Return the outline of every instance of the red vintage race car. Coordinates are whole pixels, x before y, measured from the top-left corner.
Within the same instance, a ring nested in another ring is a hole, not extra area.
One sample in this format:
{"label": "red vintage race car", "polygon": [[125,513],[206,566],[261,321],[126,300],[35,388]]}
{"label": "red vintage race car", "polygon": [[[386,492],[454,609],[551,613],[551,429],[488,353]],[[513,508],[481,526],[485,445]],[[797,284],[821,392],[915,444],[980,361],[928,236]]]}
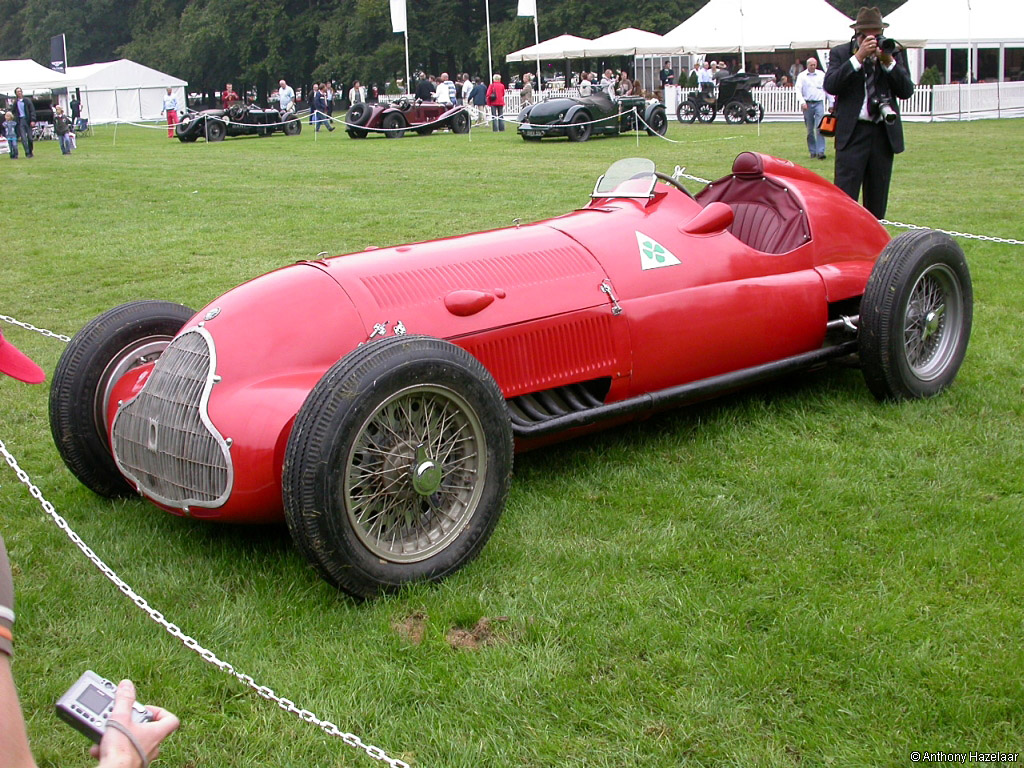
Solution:
{"label": "red vintage race car", "polygon": [[462,134],[470,131],[471,119],[464,107],[403,99],[393,104],[379,104],[357,103],[350,108],[346,116],[346,131],[351,138],[363,139],[370,133],[382,133],[389,138],[402,138],[408,128],[421,135],[428,135],[435,130],[450,129],[453,133]]}
{"label": "red vintage race car", "polygon": [[296,544],[327,581],[357,596],[373,596],[415,580],[439,580],[474,559],[492,533],[503,510],[515,449],[526,449],[856,354],[869,387],[880,400],[936,395],[953,381],[966,351],[972,320],[972,283],[963,253],[949,236],[925,229],[892,239],[871,215],[822,177],[786,161],[743,152],[729,175],[693,195],[646,159],[620,160],[601,177],[587,206],[560,217],[512,228],[301,262],[245,283],[196,311],[166,301],[138,301],[112,309],[87,324],[71,341],[55,372],[49,407],[53,436],[66,465],[89,488],[108,497],[135,491],[175,514],[239,523],[286,521]]}

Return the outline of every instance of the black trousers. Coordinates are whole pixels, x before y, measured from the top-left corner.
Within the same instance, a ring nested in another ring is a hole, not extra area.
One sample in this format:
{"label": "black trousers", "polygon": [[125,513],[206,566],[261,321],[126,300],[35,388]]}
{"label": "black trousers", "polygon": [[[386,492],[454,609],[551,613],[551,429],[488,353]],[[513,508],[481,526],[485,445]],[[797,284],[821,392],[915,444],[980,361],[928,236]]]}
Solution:
{"label": "black trousers", "polygon": [[894,155],[883,123],[857,121],[852,137],[844,149],[836,151],[835,172],[835,184],[856,201],[863,188],[863,206],[880,220],[885,217]]}

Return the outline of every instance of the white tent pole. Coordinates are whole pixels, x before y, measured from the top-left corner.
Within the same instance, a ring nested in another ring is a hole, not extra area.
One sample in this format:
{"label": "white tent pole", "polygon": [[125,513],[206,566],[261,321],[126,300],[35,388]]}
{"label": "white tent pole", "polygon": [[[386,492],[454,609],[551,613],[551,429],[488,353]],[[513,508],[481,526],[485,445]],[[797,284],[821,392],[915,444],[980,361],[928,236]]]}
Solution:
{"label": "white tent pole", "polygon": [[973,75],[973,55],[972,32],[972,12],[970,0],[966,0],[967,10],[967,75],[968,101],[968,121],[972,117]]}
{"label": "white tent pole", "polygon": [[409,46],[407,24],[404,32],[405,54],[406,87],[406,93],[411,96],[413,92],[411,84],[410,72]]}
{"label": "white tent pole", "polygon": [[[540,60],[540,56],[538,54],[537,61],[537,83],[536,85],[538,94],[542,91],[542,86]],[[539,35],[538,12],[535,4],[534,13],[535,38],[535,42],[539,47]]]}
{"label": "white tent pole", "polygon": [[493,80],[492,54],[490,25],[489,6],[489,0],[485,0],[485,12],[487,32],[487,42],[488,70],[489,74],[488,79],[488,86]]}

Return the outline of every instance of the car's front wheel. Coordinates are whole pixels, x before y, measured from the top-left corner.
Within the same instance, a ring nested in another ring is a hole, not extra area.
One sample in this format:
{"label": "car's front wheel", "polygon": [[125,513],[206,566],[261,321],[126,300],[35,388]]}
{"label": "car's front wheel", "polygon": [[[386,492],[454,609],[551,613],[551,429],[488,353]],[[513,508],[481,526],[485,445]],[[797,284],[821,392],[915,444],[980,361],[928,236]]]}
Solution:
{"label": "car's front wheel", "polygon": [[386,133],[384,134],[389,138],[395,139],[404,137],[406,124],[404,117],[400,114],[396,113],[392,113],[385,116],[382,122],[382,127]]}
{"label": "car's front wheel", "polygon": [[692,101],[688,100],[681,102],[677,110],[677,118],[680,123],[686,124],[695,122],[697,115],[697,109]]}
{"label": "car's front wheel", "polygon": [[301,120],[297,118],[290,118],[284,121],[283,132],[288,136],[300,135],[302,126]]}
{"label": "car's front wheel", "polygon": [[224,140],[226,133],[226,128],[224,124],[218,121],[206,120],[205,130],[206,136],[208,142],[218,142]]}
{"label": "car's front wheel", "polygon": [[470,119],[468,114],[466,111],[462,111],[452,116],[450,120],[451,131],[456,134],[466,134],[470,129]]}
{"label": "car's front wheel", "polygon": [[724,116],[727,123],[734,124],[739,124],[745,122],[746,109],[745,105],[737,101],[729,103],[724,110]]}
{"label": "car's front wheel", "polygon": [[657,107],[651,111],[647,122],[646,129],[648,134],[652,136],[663,136],[667,133],[668,121],[666,111],[663,107]]}
{"label": "car's front wheel", "polygon": [[882,252],[870,275],[861,304],[859,340],[859,353],[864,376],[870,390],[879,400],[904,400],[936,395],[952,383],[964,359],[972,325],[973,297],[971,278],[963,252],[950,236],[931,230],[919,230],[903,234],[892,240]]}
{"label": "car's front wheel", "polygon": [[429,337],[401,336],[368,343],[336,363],[316,385],[298,413],[285,452],[283,485],[286,520],[295,542],[325,579],[359,598],[396,590],[411,581],[438,581],[471,561],[481,550],[502,514],[512,468],[512,434],[504,399],[492,377],[475,358],[449,342]]}
{"label": "car's front wheel", "polygon": [[700,104],[697,110],[697,120],[702,123],[709,123],[713,122],[717,114],[717,106],[706,103]]}
{"label": "car's front wheel", "polygon": [[49,401],[49,418],[52,435],[58,451],[69,470],[87,487],[99,495],[110,497],[129,494],[132,490],[118,470],[109,447],[107,417],[113,385],[132,368],[155,361],[182,327],[194,314],[194,310],[173,302],[146,300],[124,304],[107,311],[86,324],[72,339],[62,355],[54,374]]}
{"label": "car's front wheel", "polygon": [[585,142],[590,138],[592,126],[590,123],[590,117],[584,112],[578,112],[572,119],[570,124],[566,131],[567,136],[570,141],[577,142]]}

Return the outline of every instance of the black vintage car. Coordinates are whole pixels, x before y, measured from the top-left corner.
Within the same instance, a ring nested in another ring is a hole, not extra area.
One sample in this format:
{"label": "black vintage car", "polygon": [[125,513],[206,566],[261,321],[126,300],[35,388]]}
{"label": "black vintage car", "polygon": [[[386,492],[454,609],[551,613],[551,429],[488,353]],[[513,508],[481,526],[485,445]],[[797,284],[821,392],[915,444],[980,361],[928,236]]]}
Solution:
{"label": "black vintage car", "polygon": [[175,129],[175,135],[181,142],[193,142],[200,138],[204,138],[210,142],[222,141],[226,136],[257,135],[266,136],[280,130],[287,135],[298,135],[301,131],[301,121],[295,114],[287,112],[283,113],[276,109],[236,103],[227,109],[210,109],[197,112],[188,112]]}
{"label": "black vintage car", "polygon": [[645,129],[651,135],[664,135],[667,129],[667,118],[664,104],[657,102],[648,102],[640,96],[629,96],[612,99],[602,91],[585,97],[555,97],[525,108],[520,113],[518,119],[518,133],[525,140],[530,141],[552,136],[566,136],[571,141],[585,141],[594,135],[606,134],[615,135],[625,132]]}

